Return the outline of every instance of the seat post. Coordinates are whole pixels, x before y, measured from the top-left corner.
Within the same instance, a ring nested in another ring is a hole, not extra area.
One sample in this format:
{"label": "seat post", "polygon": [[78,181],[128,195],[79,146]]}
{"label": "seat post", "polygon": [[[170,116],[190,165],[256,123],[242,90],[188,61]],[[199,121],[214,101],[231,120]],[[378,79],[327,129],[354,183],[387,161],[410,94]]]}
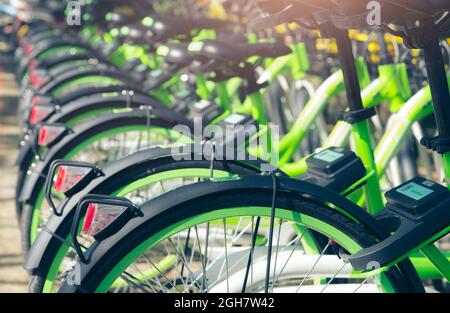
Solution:
{"label": "seat post", "polygon": [[428,79],[432,97],[434,108],[436,122],[439,136],[450,137],[450,94],[442,51],[437,36],[434,40],[430,40],[428,44],[423,47],[425,61]]}
{"label": "seat post", "polygon": [[376,170],[376,165],[372,147],[372,139],[370,131],[368,119],[375,114],[375,108],[364,108],[362,100],[360,83],[358,77],[355,59],[352,49],[352,43],[347,30],[341,30],[334,28],[333,33],[336,40],[347,96],[349,111],[344,113],[344,120],[352,125],[352,136],[354,141],[356,154],[360,157],[370,176],[363,187],[366,204],[369,212],[374,214],[385,208],[381,194],[381,189],[378,176]]}
{"label": "seat post", "polygon": [[430,27],[428,32],[425,32],[425,36],[414,41],[420,43],[419,48],[423,48],[426,69],[433,102],[434,112],[438,135],[436,138],[422,138],[421,143],[427,147],[441,154],[443,159],[443,166],[445,174],[445,182],[450,190],[450,101],[450,94],[443,54],[439,42],[439,38],[434,27]]}
{"label": "seat post", "polygon": [[352,47],[352,43],[350,39],[346,30],[339,30],[335,29],[335,37],[338,49],[338,53],[344,78],[344,81],[346,89],[348,104],[350,111],[359,111],[363,109],[363,106],[361,94],[361,89],[359,81],[355,62],[355,58],[353,54]]}

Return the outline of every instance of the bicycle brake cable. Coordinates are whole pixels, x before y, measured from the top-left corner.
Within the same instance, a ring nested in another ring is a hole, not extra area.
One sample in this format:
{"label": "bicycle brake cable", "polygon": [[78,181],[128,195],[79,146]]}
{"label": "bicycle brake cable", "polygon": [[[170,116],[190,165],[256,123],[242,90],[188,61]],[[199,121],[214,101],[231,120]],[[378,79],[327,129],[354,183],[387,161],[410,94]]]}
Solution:
{"label": "bicycle brake cable", "polygon": [[276,174],[272,171],[270,174],[272,178],[273,184],[272,206],[271,209],[271,217],[270,221],[269,238],[268,246],[267,261],[266,273],[265,282],[265,293],[268,293],[269,289],[270,273],[271,264],[271,260],[273,241],[273,237],[275,218],[276,203],[277,189],[278,182]]}

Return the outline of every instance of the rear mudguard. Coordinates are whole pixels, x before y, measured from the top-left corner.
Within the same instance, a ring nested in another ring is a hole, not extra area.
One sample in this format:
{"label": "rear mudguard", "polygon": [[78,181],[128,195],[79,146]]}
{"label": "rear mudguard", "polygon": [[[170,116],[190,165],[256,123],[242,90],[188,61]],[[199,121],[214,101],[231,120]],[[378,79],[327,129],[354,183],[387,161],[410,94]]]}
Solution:
{"label": "rear mudguard", "polygon": [[27,34],[27,36],[21,40],[19,47],[15,54],[15,61],[17,62],[22,59],[26,57],[25,51],[24,47],[29,46],[35,47],[41,43],[46,42],[50,40],[60,40],[64,35],[58,30],[51,29],[47,29],[31,34]]}
{"label": "rear mudguard", "polygon": [[[85,63],[82,64],[73,62],[67,62],[62,64],[58,67],[54,69],[47,70],[38,68],[36,71],[38,72],[41,71],[46,78],[46,82],[38,87],[38,92],[48,84],[55,80],[59,77],[68,73],[77,73],[75,72],[89,68],[94,68],[99,65],[106,67],[114,68],[110,64],[106,64],[101,62],[94,64],[89,63],[88,60],[84,59]],[[28,87],[33,88],[32,85]]]}
{"label": "rear mudguard", "polygon": [[116,109],[121,109],[145,107],[158,110],[160,112],[164,112],[168,114],[173,113],[173,111],[165,105],[153,97],[139,93],[132,96],[124,95],[113,95],[111,96],[103,94],[99,94],[86,98],[81,98],[75,101],[73,101],[63,106],[48,119],[47,123],[65,123],[77,116],[96,110],[109,109],[107,108]]}
{"label": "rear mudguard", "polygon": [[50,59],[46,59],[38,62],[37,67],[37,68],[50,70],[51,68],[64,63],[83,60],[88,60],[93,58],[97,59],[102,63],[109,64],[109,62],[104,58],[100,58],[89,51],[88,51],[80,53],[73,54],[69,54],[65,53],[64,54],[56,56],[55,58]]}
{"label": "rear mudguard", "polygon": [[33,59],[37,59],[41,54],[50,49],[67,46],[72,46],[81,48],[87,50],[92,51],[96,55],[98,54],[88,45],[84,43],[77,41],[64,39],[60,39],[54,40],[55,39],[50,39],[42,42],[37,45],[35,49],[28,55],[26,57],[22,58],[18,67],[17,75],[21,79],[24,75]]}
{"label": "rear mudguard", "polygon": [[[130,112],[106,114],[94,119],[85,122],[71,129],[71,132],[60,141],[46,151],[43,160],[37,162],[31,173],[26,178],[19,199],[20,203],[26,203],[32,200],[35,201],[41,188],[36,188],[37,185],[42,186],[45,182],[45,175],[49,168],[52,161],[64,158],[69,152],[73,150],[78,143],[94,136],[100,132],[129,125],[148,125],[147,110],[142,110],[136,109]],[[193,128],[192,122],[181,116],[171,111],[166,110],[162,111],[156,109],[151,111],[154,116],[151,120],[151,125],[170,129],[177,125],[186,125]]]}
{"label": "rear mudguard", "polygon": [[[130,102],[126,95],[105,95],[104,93],[111,92],[119,93],[123,90],[133,90],[122,86],[115,86],[101,88],[88,88],[78,91],[77,94],[79,99],[71,102],[63,106],[57,105],[61,107],[55,114],[51,115],[49,119],[43,122],[54,123],[62,123],[66,122],[72,118],[92,110],[100,110],[104,108],[119,109],[129,107],[149,106],[153,109],[169,114],[173,112],[162,104],[153,98],[137,91]],[[20,172],[19,176],[24,176],[35,158],[35,151],[37,150],[36,141],[36,133],[32,130],[26,133],[26,137],[22,138],[19,153],[15,163],[18,167]],[[22,177],[19,177],[18,187],[16,191],[16,198],[20,195],[20,191],[22,183]],[[20,216],[20,206],[19,202],[17,208]],[[67,98],[75,98],[73,95]],[[97,93],[93,97],[92,93]],[[99,94],[101,91],[104,94]]]}
{"label": "rear mudguard", "polygon": [[59,40],[64,34],[58,29],[49,29],[28,35],[24,38],[23,42],[28,45],[36,45],[46,40],[52,39],[54,40],[58,38]]}
{"label": "rear mudguard", "polygon": [[37,90],[37,94],[46,95],[51,95],[52,91],[66,83],[70,81],[84,77],[93,76],[102,76],[106,77],[110,79],[112,78],[127,84],[133,85],[137,85],[139,83],[131,79],[129,75],[118,70],[111,68],[107,68],[106,69],[104,65],[100,66],[90,66],[81,68],[77,68],[67,72],[55,78],[46,83],[41,87]]}
{"label": "rear mudguard", "polygon": [[[62,244],[58,238],[65,238],[68,236],[72,222],[74,212],[79,201],[83,196],[90,193],[110,195],[118,189],[123,187],[122,181],[129,181],[132,177],[136,180],[143,178],[155,173],[153,169],[157,168],[166,170],[195,167],[202,167],[209,169],[211,162],[204,157],[206,156],[195,152],[195,148],[189,149],[182,149],[187,152],[178,152],[175,156],[171,148],[154,148],[142,151],[136,153],[116,161],[110,163],[101,169],[104,175],[94,179],[80,192],[71,197],[64,207],[61,216],[52,215],[46,224],[44,230],[39,233],[37,238],[28,253],[25,264],[25,268],[33,274],[46,273],[49,267],[51,262],[48,258],[52,259],[54,254],[50,253]],[[260,172],[262,161],[257,160],[253,161],[214,161],[214,169],[242,175],[249,175]],[[174,161],[174,156],[182,161]]]}
{"label": "rear mudguard", "polygon": [[[195,184],[182,188],[178,188],[176,192],[172,192],[158,197],[142,205],[141,206],[142,217],[131,219],[125,226],[114,235],[95,245],[93,251],[89,251],[92,260],[87,264],[80,263],[81,282],[92,274],[91,272],[102,258],[107,254],[112,243],[119,242],[127,235],[148,222],[167,208],[178,206],[188,201],[196,201],[201,202],[202,197],[209,196],[216,194],[218,198],[225,192],[231,194],[244,194],[254,190],[268,191],[272,192],[273,188],[273,180],[272,176],[254,175],[235,180],[216,182],[203,182]],[[342,210],[344,214],[351,217],[365,226],[379,238],[385,238],[390,235],[385,227],[368,213],[346,198],[330,190],[307,182],[284,177],[279,177],[277,191],[285,193],[296,193],[304,197],[311,197],[317,201],[325,203],[330,203]],[[415,291],[423,291],[423,287],[419,278],[410,261],[408,260],[399,264],[402,270],[409,274],[409,286],[413,286]],[[59,292],[77,292],[77,287],[64,284]]]}
{"label": "rear mudguard", "polygon": [[103,98],[105,93],[120,93],[124,90],[134,91],[135,94],[144,96],[147,94],[140,90],[137,86],[129,84],[116,84],[104,86],[97,86],[95,83],[91,86],[86,86],[67,94],[59,96],[53,100],[55,104],[61,107],[71,102],[83,97],[86,97],[98,94],[102,94]]}
{"label": "rear mudguard", "polygon": [[[124,95],[111,95],[99,94],[88,97],[82,97],[80,90],[80,98],[65,105],[60,107],[59,111],[51,116],[46,122],[49,123],[64,123],[76,116],[94,110],[99,110],[103,108],[124,108],[131,107],[138,108],[142,106],[146,107],[150,106],[152,110],[156,110],[160,113],[164,112],[165,116],[168,116],[174,112],[168,108],[157,100],[138,91],[131,97]],[[36,145],[35,138],[35,134],[31,134],[29,139],[22,145],[16,160],[16,164],[21,172],[21,175],[25,175],[35,157],[35,149]],[[109,86],[104,88],[91,88],[83,93],[88,94],[96,91],[111,92],[118,92],[125,89],[121,86]],[[23,186],[18,186],[16,197],[19,197]],[[17,204],[18,213],[20,216],[21,206],[19,201]]]}
{"label": "rear mudguard", "polygon": [[[101,88],[87,88],[76,92],[76,95],[72,95],[58,102],[59,109],[46,120],[43,122],[50,123],[64,123],[79,115],[91,111],[106,108],[110,108],[115,109],[131,107],[132,108],[137,108],[141,106],[149,106],[153,109],[159,110],[160,112],[167,111],[167,113],[174,112],[154,98],[138,91],[131,89],[126,86],[120,86],[114,85]],[[29,167],[30,156],[32,159],[32,146],[36,144],[33,139],[34,135],[31,135],[29,140],[21,147],[16,164],[21,170],[25,170]],[[124,90],[136,92],[131,98],[126,95],[109,95],[106,93],[120,93]],[[73,100],[66,101],[69,97]]]}

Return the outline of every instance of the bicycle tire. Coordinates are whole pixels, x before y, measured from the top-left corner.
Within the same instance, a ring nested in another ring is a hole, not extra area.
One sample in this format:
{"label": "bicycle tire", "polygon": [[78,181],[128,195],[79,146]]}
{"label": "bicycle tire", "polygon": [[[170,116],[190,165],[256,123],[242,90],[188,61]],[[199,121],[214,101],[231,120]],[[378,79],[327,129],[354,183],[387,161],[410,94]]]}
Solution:
{"label": "bicycle tire", "polygon": [[[165,194],[141,206],[143,216],[132,220],[116,234],[100,243],[91,254],[92,258],[90,264],[80,264],[81,280],[79,286],[71,286],[65,283],[59,291],[63,293],[76,292],[91,292],[108,290],[108,284],[114,281],[121,269],[125,269],[136,256],[155,235],[159,235],[175,225],[181,225],[195,217],[200,220],[199,216],[230,210],[230,216],[236,216],[232,212],[232,208],[257,207],[271,208],[273,197],[272,179],[268,177],[258,177],[261,183],[256,186],[251,186],[255,180],[246,181],[245,177],[240,182],[210,182],[200,183],[182,188],[176,191]],[[287,192],[280,188],[277,192],[275,207],[284,209],[292,214],[305,214],[335,228],[344,233],[361,247],[368,247],[378,240],[376,234],[361,224],[356,223],[340,212],[316,201],[291,192]],[[396,292],[412,292],[423,291],[408,284],[403,271],[397,267],[393,267],[385,274]],[[247,215],[242,211],[242,216]]]}
{"label": "bicycle tire", "polygon": [[[81,192],[71,198],[65,206],[62,217],[52,216],[50,226],[45,226],[60,238],[66,238],[69,234],[74,212],[78,202],[83,195],[90,193],[112,195],[116,191],[131,185],[137,181],[156,175],[174,171],[188,169],[193,171],[204,170],[209,170],[212,164],[215,170],[241,176],[254,174],[260,171],[261,161],[217,161],[212,162],[194,151],[181,153],[176,156],[184,159],[174,162],[174,155],[170,148],[153,148],[148,150],[141,151],[123,159],[112,162],[102,170],[105,175],[92,182]],[[49,237],[47,232],[42,235],[48,238],[45,244],[39,242],[39,248],[32,247],[27,258],[25,267],[33,273],[33,277],[30,281],[29,291],[33,293],[39,293],[49,289],[45,287],[49,280],[48,274],[52,271],[53,263],[63,245],[55,238]],[[58,220],[57,226],[53,223]]]}
{"label": "bicycle tire", "polygon": [[[26,178],[21,191],[20,202],[27,204],[22,207],[21,217],[22,243],[24,251],[28,251],[36,227],[32,227],[35,214],[35,206],[39,206],[43,199],[41,195],[45,182],[45,176],[48,171],[50,164],[53,160],[65,158],[74,151],[81,150],[79,147],[83,147],[84,143],[89,141],[96,136],[113,131],[117,134],[122,132],[124,128],[133,127],[147,127],[148,120],[146,111],[138,110],[134,110],[131,112],[106,114],[95,119],[82,124],[72,129],[73,133],[64,137],[62,141],[51,148],[44,161],[39,161],[33,170],[33,173]],[[157,117],[151,119],[151,126],[154,130],[156,126],[170,131],[174,126],[181,124],[189,124],[183,119],[177,119],[175,115],[170,116],[165,115]]]}

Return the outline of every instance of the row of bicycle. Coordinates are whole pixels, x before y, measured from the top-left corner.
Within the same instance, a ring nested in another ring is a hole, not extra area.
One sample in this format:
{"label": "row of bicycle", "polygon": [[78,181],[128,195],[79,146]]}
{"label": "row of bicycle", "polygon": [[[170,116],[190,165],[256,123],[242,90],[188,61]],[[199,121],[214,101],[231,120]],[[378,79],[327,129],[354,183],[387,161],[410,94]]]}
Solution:
{"label": "row of bicycle", "polygon": [[[19,148],[16,202],[31,292],[418,292],[426,290],[447,291],[450,271],[448,244],[450,194],[446,186],[450,172],[450,102],[447,73],[449,58],[450,5],[444,0],[381,0],[382,24],[375,27],[368,26],[367,0],[355,0],[339,3],[329,0],[244,1],[92,0],[73,8],[73,2],[42,0],[15,3],[2,12],[14,18],[3,25],[3,33],[14,44],[21,95],[18,106],[20,124],[23,130]],[[75,14],[79,14],[79,23],[71,23]]]}

